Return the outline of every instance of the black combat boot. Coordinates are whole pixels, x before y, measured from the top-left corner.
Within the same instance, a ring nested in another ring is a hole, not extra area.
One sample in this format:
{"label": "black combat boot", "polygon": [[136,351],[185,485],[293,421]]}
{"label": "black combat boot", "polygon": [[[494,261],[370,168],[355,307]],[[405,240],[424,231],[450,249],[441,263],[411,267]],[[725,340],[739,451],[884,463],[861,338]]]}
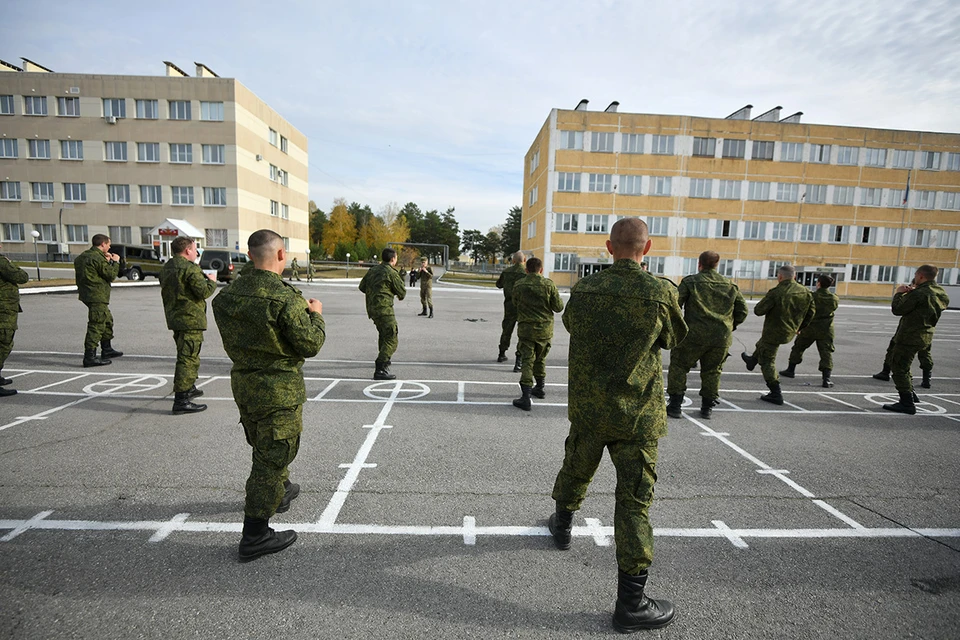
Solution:
{"label": "black combat boot", "polygon": [[890,367],[884,364],[882,370],[872,376],[875,379],[883,381],[890,381],[890,375],[891,371]]}
{"label": "black combat boot", "polygon": [[10,396],[17,395],[17,390],[13,389],[0,388],[0,397],[6,397]]}
{"label": "black combat boot", "polygon": [[290,510],[291,502],[299,496],[300,490],[300,485],[296,483],[292,483],[288,480],[284,481],[285,493],[279,505],[276,510],[276,513],[284,513]]}
{"label": "black combat boot", "polygon": [[912,415],[916,415],[916,408],[914,398],[914,394],[911,392],[899,392],[899,401],[896,403],[883,405],[882,408],[889,411],[897,412]]}
{"label": "black combat boot", "polygon": [[701,418],[706,419],[711,419],[713,407],[717,404],[715,400],[711,399],[703,398],[700,410],[700,414]]}
{"label": "black combat boot", "polygon": [[2,373],[0,373],[0,386],[5,386],[11,384],[12,384],[13,381],[2,376]]}
{"label": "black combat boot", "polygon": [[110,360],[98,358],[95,347],[94,349],[84,349],[83,368],[102,366],[111,364]]}
{"label": "black combat boot", "polygon": [[761,400],[777,405],[783,405],[784,402],[781,390],[781,386],[779,382],[768,383],[768,387],[771,392],[760,397]]}
{"label": "black combat boot", "polygon": [[548,528],[558,549],[563,550],[567,550],[571,547],[572,531],[572,520],[575,512],[560,509],[558,506],[555,513],[551,514],[548,520]]}
{"label": "black combat boot", "polygon": [[918,396],[915,392],[916,391],[911,391],[911,397],[914,403],[916,404],[920,403],[920,400]]}
{"label": "black combat boot", "polygon": [[671,623],[675,614],[674,605],[668,600],[655,600],[645,596],[644,592],[648,574],[648,570],[644,570],[638,575],[630,575],[618,570],[618,592],[613,619],[613,628],[622,633],[630,633],[642,630],[662,628]]}
{"label": "black combat boot", "polygon": [[375,373],[373,379],[376,380],[392,380],[396,378],[396,376],[389,373],[388,369],[388,365],[384,363],[376,362],[375,365]]}
{"label": "black combat boot", "polygon": [[205,393],[194,385],[187,392],[187,398],[190,399],[201,396]]}
{"label": "black combat boot", "polygon": [[239,562],[248,562],[265,555],[278,552],[290,546],[298,538],[295,531],[286,531],[276,532],[269,526],[269,520],[245,517],[242,536],[239,546]]}
{"label": "black combat boot", "polygon": [[742,359],[745,363],[748,371],[753,371],[758,363],[758,358],[752,355],[748,355],[745,351],[740,354]]}
{"label": "black combat boot", "polygon": [[531,395],[539,399],[545,399],[545,378],[539,377],[534,379],[537,381],[535,387],[531,390]]}
{"label": "black combat boot", "polygon": [[185,391],[183,392],[176,392],[172,412],[173,415],[180,415],[190,413],[196,413],[201,412],[207,409],[207,405],[203,404],[196,404],[191,401],[188,395],[190,391]]}
{"label": "black combat boot", "polygon": [[672,418],[682,418],[682,406],[684,395],[682,394],[669,394],[669,402],[666,409],[667,415]]}
{"label": "black combat boot", "polygon": [[826,369],[822,371],[822,388],[831,388],[834,386],[831,379],[832,369]]}
{"label": "black combat boot", "polygon": [[521,385],[520,386],[522,395],[521,397],[512,401],[513,406],[526,411],[531,411],[532,404],[531,401],[531,397],[532,387]]}
{"label": "black combat boot", "polygon": [[780,371],[779,374],[784,377],[793,378],[795,377],[795,373],[796,363],[789,363],[787,369]]}
{"label": "black combat boot", "polygon": [[430,306],[429,309],[429,314],[428,318],[433,318],[434,316],[434,311],[432,306]]}
{"label": "black combat boot", "polygon": [[123,352],[118,351],[112,348],[111,344],[111,340],[101,340],[101,359],[117,358],[123,356]]}
{"label": "black combat boot", "polygon": [[932,371],[924,370],[922,372],[922,376],[921,387],[927,389],[931,389],[931,379]]}
{"label": "black combat boot", "polygon": [[521,372],[522,368],[521,366],[522,362],[519,352],[517,352],[516,355],[515,360],[514,373],[518,373]]}
{"label": "black combat boot", "polygon": [[417,315],[419,316],[427,316],[427,307],[428,306],[424,305],[422,307],[422,312]]}
{"label": "black combat boot", "polygon": [[505,353],[505,350],[501,349],[499,352],[497,360],[498,363],[507,362],[508,358]]}

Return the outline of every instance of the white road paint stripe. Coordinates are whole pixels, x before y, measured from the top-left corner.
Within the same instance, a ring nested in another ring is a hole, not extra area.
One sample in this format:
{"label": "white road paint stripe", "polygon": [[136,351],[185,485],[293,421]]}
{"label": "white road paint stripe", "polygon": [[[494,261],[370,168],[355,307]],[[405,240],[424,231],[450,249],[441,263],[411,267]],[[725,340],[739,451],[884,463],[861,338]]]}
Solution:
{"label": "white road paint stripe", "polygon": [[474,517],[470,516],[464,516],[463,521],[463,541],[466,546],[474,546],[476,543],[476,522]]}
{"label": "white road paint stripe", "polygon": [[862,412],[871,412],[867,409],[847,402],[826,393],[819,393],[820,396],[834,401],[844,405],[852,408],[857,409]]}
{"label": "white road paint stripe", "polygon": [[7,429],[32,420],[42,419],[51,414],[69,407],[74,406],[92,399],[99,396],[86,395],[85,396],[64,405],[52,408],[32,416],[22,417],[8,424],[0,426],[0,431],[3,431]]}
{"label": "white road paint stripe", "polygon": [[66,379],[29,390],[24,390],[24,392],[29,392],[33,393],[53,387],[68,383],[77,380],[84,378],[89,376],[90,374],[84,373]]}
{"label": "white road paint stripe", "polygon": [[795,404],[785,401],[784,400],[784,404],[788,406],[792,407],[802,412],[809,412],[809,410],[803,408]]}
{"label": "white road paint stripe", "polygon": [[960,402],[943,397],[941,397],[942,394],[933,395],[929,394],[924,394],[924,397],[932,398],[953,404],[960,405]]}
{"label": "white road paint stripe", "polygon": [[592,537],[597,546],[610,546],[610,538],[613,534],[613,527],[603,527],[599,519],[591,518],[583,518],[587,525],[586,530],[588,535]]}
{"label": "white road paint stripe", "polygon": [[53,511],[42,511],[28,520],[22,521],[11,529],[12,530],[0,539],[0,542],[6,542],[15,538],[24,532],[38,525],[40,522],[53,513]]}
{"label": "white road paint stripe", "polygon": [[218,380],[229,379],[229,377],[225,376],[212,376],[200,383],[195,385],[198,389],[206,385]]}
{"label": "white road paint stripe", "polygon": [[832,515],[845,522],[855,529],[865,529],[865,527],[845,514],[841,512],[824,501],[822,500],[816,499],[811,501],[816,505],[822,508]]}
{"label": "white road paint stripe", "polygon": [[327,385],[319,394],[309,400],[315,401],[323,399],[339,382],[339,380],[335,379]]}
{"label": "white road paint stripe", "polygon": [[149,538],[148,542],[153,543],[162,541],[174,531],[177,525],[186,521],[190,514],[188,513],[180,513],[173,517],[166,526],[162,526]]}
{"label": "white road paint stripe", "polygon": [[457,384],[458,388],[457,395],[457,402],[462,403],[466,400],[464,399],[465,393],[465,382],[459,381]]}
{"label": "white road paint stripe", "polygon": [[721,398],[720,397],[720,401],[728,405],[734,409],[735,410],[742,410],[739,406],[733,403],[728,400]]}
{"label": "white road paint stripe", "polygon": [[736,548],[748,548],[748,544],[741,537],[737,535],[722,521],[718,520],[714,520],[712,523]]}

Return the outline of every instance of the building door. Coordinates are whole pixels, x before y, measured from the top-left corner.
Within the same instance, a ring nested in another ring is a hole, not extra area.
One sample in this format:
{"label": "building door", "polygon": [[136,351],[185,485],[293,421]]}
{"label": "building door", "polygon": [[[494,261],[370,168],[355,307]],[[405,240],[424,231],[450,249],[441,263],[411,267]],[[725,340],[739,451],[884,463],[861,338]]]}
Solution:
{"label": "building door", "polygon": [[578,275],[580,279],[598,272],[610,266],[609,264],[589,263],[581,263],[578,268]]}

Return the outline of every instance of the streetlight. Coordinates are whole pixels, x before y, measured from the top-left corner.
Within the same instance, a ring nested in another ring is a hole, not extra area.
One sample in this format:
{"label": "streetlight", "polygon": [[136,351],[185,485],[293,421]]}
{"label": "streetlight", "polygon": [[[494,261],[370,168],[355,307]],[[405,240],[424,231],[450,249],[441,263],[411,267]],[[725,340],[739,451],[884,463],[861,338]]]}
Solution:
{"label": "streetlight", "polygon": [[31,235],[33,238],[35,249],[35,254],[37,273],[37,280],[39,281],[41,278],[40,272],[39,257],[37,241],[41,234],[36,230],[32,230]]}
{"label": "streetlight", "polygon": [[308,281],[313,282],[310,278],[311,269],[310,258],[310,249],[309,247],[305,249],[305,250],[307,257],[307,271]]}
{"label": "streetlight", "polygon": [[352,255],[348,252],[347,254],[346,252],[346,278],[349,278],[349,263],[350,255]]}

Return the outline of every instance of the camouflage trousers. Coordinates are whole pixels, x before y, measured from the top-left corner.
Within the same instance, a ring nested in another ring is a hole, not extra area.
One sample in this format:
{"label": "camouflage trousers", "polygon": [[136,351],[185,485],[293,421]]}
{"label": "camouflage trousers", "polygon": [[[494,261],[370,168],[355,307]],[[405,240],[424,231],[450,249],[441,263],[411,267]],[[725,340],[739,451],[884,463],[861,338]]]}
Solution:
{"label": "camouflage trousers", "polygon": [[88,321],[84,344],[84,349],[94,349],[98,348],[102,340],[112,340],[114,336],[113,331],[113,317],[110,311],[108,304],[102,303],[85,303],[88,307]]}
{"label": "camouflage trousers", "polygon": [[[887,358],[884,364],[889,364],[892,379],[898,392],[912,392],[914,388],[912,381],[911,369],[914,358],[920,356],[921,368],[925,370],[924,359],[930,357],[930,346],[918,345],[908,345],[896,343],[891,345],[887,352]],[[930,367],[932,371],[932,360],[929,360]]]}
{"label": "camouflage trousers", "polygon": [[658,449],[658,440],[625,440],[609,439],[593,424],[571,424],[570,432],[565,442],[565,455],[562,467],[556,479],[552,495],[559,509],[577,511],[585,498],[587,489],[601,460],[605,447],[608,451],[617,473],[615,495],[614,533],[618,569],[634,576],[651,565],[653,558],[653,531],[649,518],[649,509],[653,501]]}
{"label": "camouflage trousers", "polygon": [[427,306],[431,308],[433,307],[432,298],[432,287],[422,287],[420,290],[420,301],[422,306]]}
{"label": "camouflage trousers", "polygon": [[[499,350],[505,353],[509,347],[511,340],[517,321],[516,308],[505,300],[504,305],[504,316],[502,322],[502,331],[499,344]],[[519,355],[519,343],[518,348],[517,355]]]}
{"label": "camouflage trousers", "polygon": [[701,389],[699,395],[706,400],[713,400],[719,398],[720,380],[724,363],[728,356],[730,342],[722,346],[718,346],[711,344],[699,344],[685,340],[670,351],[670,361],[667,379],[667,390],[669,395],[682,395],[687,389],[687,375],[695,363],[700,362]]}
{"label": "camouflage trousers", "polygon": [[528,338],[518,338],[518,352],[521,358],[521,373],[520,384],[524,386],[533,387],[535,378],[546,378],[546,367],[545,362],[552,343],[536,341]]}
{"label": "camouflage trousers", "polygon": [[0,329],[0,369],[1,369],[12,350],[16,329]]}
{"label": "camouflage trousers", "polygon": [[779,377],[776,365],[776,358],[780,345],[779,343],[768,342],[761,339],[756,343],[754,355],[758,360],[764,380],[768,384],[779,383]]}
{"label": "camouflage trousers", "polygon": [[818,367],[820,371],[832,371],[833,365],[832,354],[835,350],[833,339],[832,337],[824,338],[819,338],[807,337],[800,333],[795,340],[789,356],[789,363],[795,365],[802,363],[803,357],[803,352],[812,345],[816,343],[820,358]]}
{"label": "camouflage trousers", "polygon": [[[920,348],[916,355],[919,361],[921,370],[932,372],[934,365],[931,352],[932,344]],[[891,355],[895,346],[894,339],[891,339],[886,352],[884,362],[884,368],[892,370],[891,359]]]}
{"label": "camouflage trousers", "polygon": [[378,355],[376,361],[379,364],[386,364],[390,362],[392,356],[398,347],[398,328],[395,316],[391,315],[389,316],[382,316],[372,319],[378,331]]}
{"label": "camouflage trousers", "polygon": [[300,275],[298,269],[292,269],[291,272],[291,278],[292,280],[301,281]]}
{"label": "camouflage trousers", "polygon": [[246,493],[244,513],[249,518],[268,519],[275,514],[285,492],[284,482],[290,477],[288,468],[298,453],[302,428],[302,405],[291,407],[265,407],[237,403],[247,442],[252,448],[252,468],[245,487]]}
{"label": "camouflage trousers", "polygon": [[198,377],[200,362],[199,356],[203,340],[203,331],[174,331],[174,339],[177,349],[177,358],[174,379],[174,392],[182,392],[190,390]]}

